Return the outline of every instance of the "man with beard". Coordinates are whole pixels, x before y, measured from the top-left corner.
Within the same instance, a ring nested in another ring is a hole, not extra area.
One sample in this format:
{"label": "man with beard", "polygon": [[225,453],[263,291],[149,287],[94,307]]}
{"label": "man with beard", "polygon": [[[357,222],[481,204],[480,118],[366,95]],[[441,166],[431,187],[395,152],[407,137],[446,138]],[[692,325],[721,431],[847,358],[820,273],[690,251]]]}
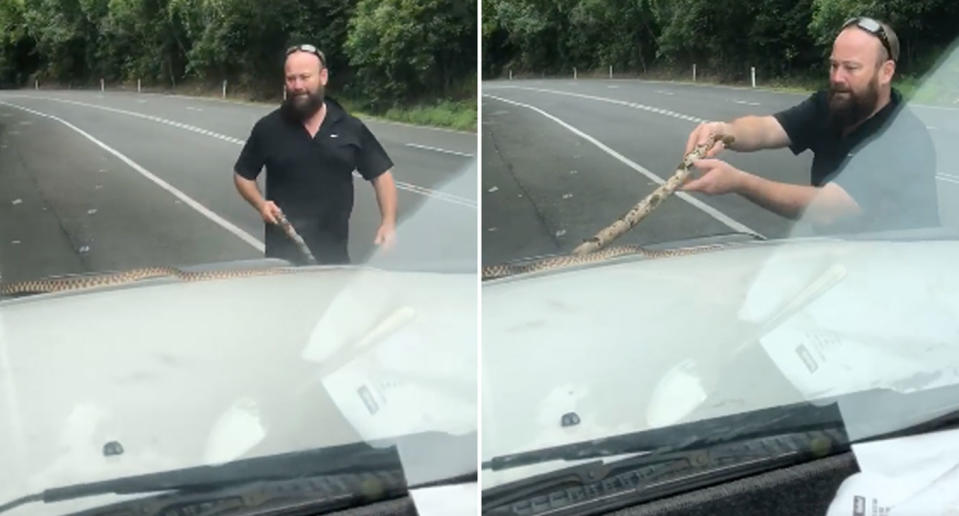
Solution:
{"label": "man with beard", "polygon": [[798,105],[770,116],[746,116],[730,122],[709,122],[701,124],[689,136],[686,152],[716,136],[730,135],[735,139],[729,148],[744,152],[788,146],[795,155],[809,149],[814,152],[810,186],[773,181],[738,169],[713,157],[725,147],[721,142],[708,151],[706,158],[694,163],[702,175],[683,186],[684,190],[711,194],[738,193],[754,203],[786,217],[808,219],[821,231],[858,232],[935,226],[939,225],[935,179],[935,151],[925,125],[903,105],[902,96],[891,84],[899,53],[898,38],[888,25],[869,18],[857,17],[846,22],[834,41],[830,61],[830,89],[815,93]]}
{"label": "man with beard", "polygon": [[[302,237],[319,263],[328,264],[348,263],[350,259],[347,248],[349,220],[353,205],[353,170],[372,183],[380,210],[381,222],[374,239],[376,245],[389,248],[394,240],[396,216],[396,191],[392,173],[393,163],[377,140],[363,123],[345,112],[337,102],[325,96],[328,73],[324,54],[312,45],[299,45],[286,50],[285,73],[286,98],[281,106],[256,123],[234,167],[234,181],[238,191],[258,212],[266,224],[265,235],[265,256],[281,258],[298,264],[304,262],[304,256],[278,225],[281,213]],[[255,179],[266,165],[266,199],[260,192]]]}

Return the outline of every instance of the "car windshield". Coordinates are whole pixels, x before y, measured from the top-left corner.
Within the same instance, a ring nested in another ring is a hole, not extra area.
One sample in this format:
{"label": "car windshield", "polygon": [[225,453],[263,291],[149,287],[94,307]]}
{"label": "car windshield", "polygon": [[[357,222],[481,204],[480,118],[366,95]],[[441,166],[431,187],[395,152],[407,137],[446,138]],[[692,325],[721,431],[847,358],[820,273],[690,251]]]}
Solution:
{"label": "car windshield", "polygon": [[[894,411],[882,395],[914,395],[956,384],[959,299],[953,262],[959,255],[956,176],[949,151],[959,132],[959,57],[955,7],[922,5],[921,14],[907,15],[897,7],[835,2],[667,2],[488,2],[483,9],[482,213],[483,263],[482,443],[484,508],[492,513],[520,506],[539,514],[656,484],[663,475],[611,467],[619,459],[666,462],[678,450],[816,430],[789,416],[795,408],[839,403],[837,413],[819,421],[823,429],[842,429],[842,443],[871,438],[941,416],[944,406],[922,412]],[[862,13],[889,23],[898,35],[892,60],[876,35],[842,22]],[[790,421],[795,424],[742,433],[738,427],[751,413],[765,422]],[[720,140],[711,157],[683,167],[684,153]],[[751,460],[781,459],[774,446],[749,448]],[[678,480],[680,490],[704,485],[692,472]],[[602,459],[607,468],[568,469]],[[680,171],[682,188],[669,184]],[[856,48],[874,52],[863,61]]]}
{"label": "car windshield", "polygon": [[[398,453],[397,465],[358,461],[346,452],[327,456],[321,476],[399,471],[401,489],[370,494],[367,477],[324,479],[354,493],[358,504],[404,495],[407,488],[476,477],[477,285],[476,4],[440,2],[425,6],[367,1],[318,2],[3,0],[0,4],[0,423],[0,507],[14,514],[58,514],[106,506],[123,499],[110,491],[80,499],[29,503],[15,508],[4,504],[48,490],[168,472],[159,485],[205,490],[227,473],[178,473],[198,467],[231,465],[243,460],[360,445]],[[244,481],[280,481],[263,462],[241,463]],[[404,26],[402,37],[386,38]]]}

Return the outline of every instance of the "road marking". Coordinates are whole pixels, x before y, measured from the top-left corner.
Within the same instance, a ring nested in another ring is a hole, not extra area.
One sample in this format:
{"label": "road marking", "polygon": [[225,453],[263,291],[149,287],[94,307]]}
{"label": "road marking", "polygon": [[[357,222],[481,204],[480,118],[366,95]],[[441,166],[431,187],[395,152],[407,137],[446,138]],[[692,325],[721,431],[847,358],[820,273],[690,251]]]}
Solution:
{"label": "road marking", "polygon": [[[244,146],[245,141],[187,124],[140,113],[88,103],[50,97],[37,97],[20,95],[19,98],[23,98],[39,100],[48,100],[108,111],[156,122],[212,137],[231,143]],[[424,196],[431,196],[449,203],[470,207],[477,208],[477,203],[467,198],[434,190],[409,183],[399,181],[395,181],[397,188]],[[8,134],[16,134],[13,130]],[[8,104],[15,107],[20,107],[13,104]]]}
{"label": "road marking", "polygon": [[939,180],[950,183],[959,184],[959,175],[954,175],[940,172],[936,176]]}
{"label": "road marking", "polygon": [[57,121],[78,133],[125,163],[143,176],[168,192],[207,218],[236,236],[259,251],[264,252],[265,248],[263,243],[253,236],[209,209],[138,164],[120,152],[116,150],[64,119],[14,104],[0,101],[1,104],[16,108],[40,117]]}
{"label": "road marking", "polygon": [[608,85],[607,88],[610,89],[617,89],[620,87],[617,85]]}
{"label": "road marking", "polygon": [[202,112],[203,110],[202,108],[198,108],[190,106],[187,106],[186,109],[191,111]]}
{"label": "road marking", "polygon": [[437,152],[450,154],[465,157],[473,157],[473,154],[466,153],[435,147],[430,146],[411,143],[404,144],[409,147],[427,150]]}
{"label": "road marking", "polygon": [[671,96],[675,95],[675,93],[663,90],[655,90],[655,92],[661,94],[669,96]]}
{"label": "road marking", "polygon": [[698,123],[707,121],[703,119],[647,105],[609,98],[590,95],[539,88],[533,88],[517,86],[490,86],[484,88],[485,90],[506,89],[515,89],[549,93],[605,102],[629,107],[667,116],[678,119],[692,121]]}
{"label": "road marking", "polygon": [[[175,121],[141,113],[94,104],[71,100],[49,97],[20,96],[20,98],[28,98],[40,100],[46,100],[96,109],[134,117],[159,123],[197,133],[202,134],[205,129]],[[246,142],[240,139],[208,131],[208,135],[227,142],[242,145]]]}
{"label": "road marking", "polygon": [[940,106],[932,105],[917,103],[909,103],[908,105],[911,107],[917,107],[927,109],[939,110],[952,111],[959,111],[959,108],[955,107]]}
{"label": "road marking", "polygon": [[[614,150],[593,137],[560,119],[534,106],[487,94],[482,95],[503,102],[532,110],[555,122],[594,145],[624,164],[660,185],[665,183],[664,179],[653,173]],[[752,234],[761,238],[765,238],[758,232],[739,222],[720,211],[685,192],[675,192],[676,196],[702,211],[735,231]]]}
{"label": "road marking", "polygon": [[[394,180],[397,189],[414,193],[429,197],[433,197],[439,200],[466,207],[477,209],[477,203],[468,198],[431,189],[410,183]],[[359,179],[363,179],[362,175],[354,170],[353,176]]]}

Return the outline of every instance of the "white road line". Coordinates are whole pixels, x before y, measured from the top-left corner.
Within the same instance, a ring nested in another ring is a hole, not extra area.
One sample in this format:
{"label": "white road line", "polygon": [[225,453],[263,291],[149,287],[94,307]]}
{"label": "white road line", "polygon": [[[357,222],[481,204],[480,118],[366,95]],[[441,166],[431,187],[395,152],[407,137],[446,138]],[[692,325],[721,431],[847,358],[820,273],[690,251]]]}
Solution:
{"label": "white road line", "polygon": [[[532,110],[555,122],[596,146],[629,167],[645,176],[658,184],[664,184],[665,180],[607,146],[595,138],[558,118],[534,106],[487,94],[482,95],[503,102]],[[709,215],[718,221],[738,232],[749,233],[764,238],[760,233],[739,222],[718,210],[685,192],[675,192],[676,196]]]}
{"label": "white road line", "polygon": [[61,118],[14,104],[0,101],[1,104],[16,108],[43,118],[47,118],[59,122],[83,136],[101,148],[112,154],[149,180],[170,193],[183,202],[207,218],[236,236],[260,252],[264,252],[265,246],[261,241],[237,226],[233,224],[138,164],[120,152],[112,148],[88,133],[69,122]]}
{"label": "white road line", "polygon": [[507,89],[514,89],[532,91],[582,98],[625,106],[658,114],[662,114],[676,119],[687,120],[697,123],[706,122],[701,118],[682,114],[652,106],[615,99],[590,95],[567,92],[540,88],[535,88],[516,86],[493,86],[484,88],[484,90]]}
{"label": "white road line", "polygon": [[[477,203],[468,198],[435,190],[401,181],[395,180],[395,184],[398,189],[403,190],[422,195],[436,198],[453,204],[457,204],[464,207],[477,208]],[[354,178],[362,179],[362,175],[355,171],[353,173]]]}
{"label": "white road line", "polygon": [[450,154],[465,157],[473,157],[473,154],[460,152],[441,148],[411,143],[406,143],[405,146],[421,149]]}
{"label": "white road line", "polygon": [[936,176],[939,180],[952,183],[959,184],[959,175],[954,175],[940,172]]}
{"label": "white road line", "polygon": [[[21,95],[16,97],[39,100],[48,100],[108,111],[156,122],[212,137],[238,145],[244,145],[246,141],[190,125],[145,114],[88,103],[50,97],[38,97]],[[467,198],[434,190],[409,183],[395,181],[397,188],[425,196],[431,196],[449,203],[475,208],[478,204]],[[11,130],[10,134],[15,134]],[[11,104],[11,106],[20,107]]]}

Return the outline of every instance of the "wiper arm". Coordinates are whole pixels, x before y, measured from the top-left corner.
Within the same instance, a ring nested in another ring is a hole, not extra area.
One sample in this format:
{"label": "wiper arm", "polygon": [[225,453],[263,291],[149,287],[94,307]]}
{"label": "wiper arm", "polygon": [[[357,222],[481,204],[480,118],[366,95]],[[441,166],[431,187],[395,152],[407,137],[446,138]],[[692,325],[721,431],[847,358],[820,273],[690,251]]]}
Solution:
{"label": "wiper arm", "polygon": [[848,439],[841,429],[830,429],[782,434],[771,437],[760,437],[688,450],[666,452],[627,458],[611,462],[594,461],[535,476],[484,490],[482,498],[483,514],[548,514],[552,516],[605,512],[627,505],[632,505],[799,463],[848,450]]}
{"label": "wiper arm", "polygon": [[[500,469],[554,460],[587,460],[591,458],[635,454],[631,457],[609,462],[596,460],[537,475],[483,490],[483,514],[548,514],[552,516],[610,510],[781,468],[848,451],[852,444],[934,431],[959,426],[959,385],[905,395],[885,390],[872,390],[841,397],[821,406],[804,403],[757,411],[520,454],[495,458],[484,464],[484,469]],[[889,431],[868,432],[891,419],[895,421],[921,421]],[[843,421],[840,404],[847,419]]]}
{"label": "wiper arm", "polygon": [[213,466],[201,466],[47,489],[40,493],[22,497],[7,503],[0,505],[0,513],[34,502],[51,503],[104,494],[134,494],[167,491],[211,490],[254,482],[280,480],[343,473],[402,470],[400,458],[396,446],[386,446],[379,448],[367,443],[354,443],[343,445],[241,460]]}
{"label": "wiper arm", "polygon": [[[552,461],[570,461],[629,454],[684,450],[749,439],[833,428],[845,428],[854,439],[859,440],[857,436],[867,436],[870,440],[914,433],[953,422],[959,415],[959,386],[947,386],[908,394],[882,389],[876,389],[810,402],[805,402],[708,419],[610,437],[495,457],[481,465],[486,470],[500,470]],[[852,419],[843,420],[840,404],[848,411],[850,407],[866,407]],[[901,421],[906,425],[894,431],[872,431],[871,428],[880,428],[891,421]]]}
{"label": "wiper arm", "polygon": [[495,457],[481,465],[484,470],[501,470],[553,461],[572,461],[656,451],[671,451],[702,447],[732,441],[772,435],[841,426],[842,419],[836,404],[818,406],[807,403],[802,403],[703,420],[582,442]]}

